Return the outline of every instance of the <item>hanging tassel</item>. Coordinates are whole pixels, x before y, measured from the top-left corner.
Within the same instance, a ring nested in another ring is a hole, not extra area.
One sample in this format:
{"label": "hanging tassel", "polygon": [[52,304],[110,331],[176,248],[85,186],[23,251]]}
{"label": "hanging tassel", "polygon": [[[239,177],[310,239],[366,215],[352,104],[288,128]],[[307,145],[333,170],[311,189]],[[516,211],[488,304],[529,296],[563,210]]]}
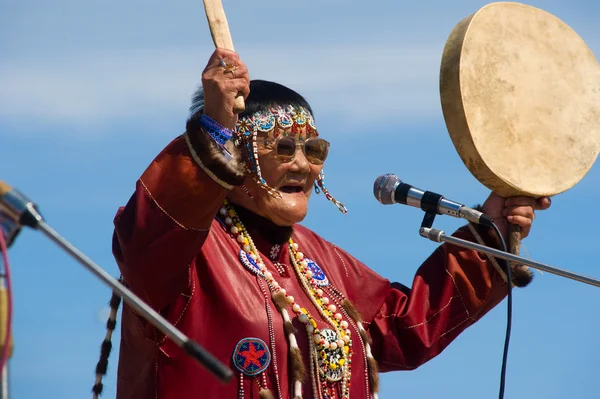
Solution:
{"label": "hanging tassel", "polygon": [[377,360],[372,355],[370,345],[373,342],[362,324],[362,317],[352,302],[347,299],[344,299],[342,305],[343,308],[356,324],[360,335],[363,340],[365,347],[365,354],[367,358],[369,378],[373,399],[377,399],[378,397],[377,393],[379,390],[380,385]]}
{"label": "hanging tassel", "polygon": [[356,324],[359,330],[359,334],[360,334],[365,344],[371,344],[372,342],[370,337],[362,325],[362,318],[360,314],[356,308],[355,308],[354,304],[347,299],[344,299],[342,306],[347,313],[350,317]]}
{"label": "hanging tassel", "polygon": [[284,292],[280,290],[278,290],[272,294],[272,298],[277,309],[280,313],[287,307],[288,303]]}
{"label": "hanging tassel", "polygon": [[378,366],[377,362],[371,354],[370,345],[366,344],[365,346],[366,348],[368,365],[369,369],[369,379],[372,391],[375,395],[379,391],[379,387],[380,383],[379,379]]}
{"label": "hanging tassel", "polygon": [[343,214],[347,213],[348,211],[344,204],[334,198],[329,192],[327,188],[324,183],[324,173],[325,172],[321,171],[316,181],[315,190],[318,194],[321,190],[328,200],[332,202]]}
{"label": "hanging tassel", "polygon": [[272,197],[278,199],[282,198],[282,197],[281,193],[277,190],[269,186],[265,179],[261,177],[254,179],[257,184],[258,185],[263,189],[269,193]]}
{"label": "hanging tassel", "polygon": [[269,186],[268,184],[262,176],[257,149],[257,132],[253,131],[249,137],[245,135],[242,136],[242,140],[245,145],[247,153],[247,167],[252,172],[254,180],[260,187],[269,193],[272,197],[277,199],[282,198],[281,193],[277,190]]}
{"label": "hanging tassel", "polygon": [[343,299],[342,306],[351,319],[355,321],[358,325],[362,320],[362,317],[359,312],[355,307],[353,303],[347,299]]}
{"label": "hanging tassel", "polygon": [[254,199],[253,195],[250,192],[248,188],[244,183],[242,186],[243,191],[247,194],[247,195],[250,199]]}
{"label": "hanging tassel", "polygon": [[294,387],[294,398],[292,399],[303,399],[301,393],[302,388],[301,383],[300,381],[296,381]]}
{"label": "hanging tassel", "polygon": [[267,381],[265,373],[262,373],[261,377],[262,379],[262,386],[260,383],[258,379],[256,379],[257,384],[259,388],[259,399],[275,399],[275,397],[273,393],[267,388]]}
{"label": "hanging tassel", "polygon": [[293,381],[294,381],[294,399],[302,399],[302,383],[306,378],[306,372],[301,352],[298,346],[295,334],[297,331],[293,324],[286,308],[289,303],[285,293],[279,290],[271,294],[276,307],[282,316],[284,321],[284,328],[288,336],[290,361]]}
{"label": "hanging tassel", "polygon": [[259,398],[262,399],[275,399],[275,397],[271,391],[269,389],[261,387],[259,391]]}
{"label": "hanging tassel", "polygon": [[[295,381],[300,383],[305,380],[306,376],[306,372],[302,358],[302,355],[296,340],[295,334],[291,333],[288,333],[288,337],[290,346],[290,361],[292,369],[292,376]],[[289,314],[286,309],[283,309],[282,316],[284,316],[285,324],[291,324],[291,320],[289,320]],[[296,390],[295,395],[301,396],[301,393]]]}
{"label": "hanging tassel", "polygon": [[365,343],[365,345],[370,345],[371,343],[371,339],[367,332],[366,331],[362,326],[363,325],[359,324],[358,323],[359,333],[361,336],[361,337]]}
{"label": "hanging tassel", "polygon": [[302,358],[302,355],[298,347],[290,349],[290,359],[292,367],[292,375],[295,381],[303,382],[306,377],[306,373],[304,365]]}
{"label": "hanging tassel", "polygon": [[[101,346],[100,357],[96,367],[96,376],[94,385],[92,389],[93,395],[93,399],[97,399],[102,393],[103,389],[103,385],[102,381],[108,370],[108,362],[112,349],[112,335],[116,327],[118,310],[121,303],[121,297],[113,292],[110,301],[110,311],[108,319],[106,323],[106,334]],[[119,277],[119,282],[123,282],[122,277]]]}
{"label": "hanging tassel", "polygon": [[244,391],[244,374],[242,373],[240,373],[239,378],[238,397],[238,399],[244,399],[245,396]]}

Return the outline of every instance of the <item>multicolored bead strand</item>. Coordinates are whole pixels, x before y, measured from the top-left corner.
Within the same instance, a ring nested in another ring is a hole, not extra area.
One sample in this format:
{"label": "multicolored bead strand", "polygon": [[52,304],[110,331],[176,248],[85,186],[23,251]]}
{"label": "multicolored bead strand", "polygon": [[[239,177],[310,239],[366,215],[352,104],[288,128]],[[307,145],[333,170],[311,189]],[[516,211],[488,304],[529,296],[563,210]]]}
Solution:
{"label": "multicolored bead strand", "polygon": [[327,188],[324,183],[324,173],[322,169],[320,173],[314,184],[315,191],[318,195],[322,190],[327,200],[331,201],[343,214],[347,213],[348,211],[344,204],[334,198],[329,192]]}
{"label": "multicolored bead strand", "polygon": [[321,393],[317,387],[319,386],[319,374],[317,369],[318,367],[317,358],[316,356],[317,352],[316,347],[311,335],[307,330],[309,350],[309,362],[310,366],[311,376],[315,376],[311,380],[313,392],[313,397],[317,399],[321,399],[322,397]]}
{"label": "multicolored bead strand", "polygon": [[281,198],[281,193],[277,190],[269,186],[265,179],[262,176],[259,160],[257,139],[258,135],[256,131],[255,131],[245,135],[238,135],[237,140],[241,141],[241,145],[245,145],[247,153],[247,161],[250,170],[254,171],[254,181],[274,198]]}
{"label": "multicolored bead strand", "polygon": [[307,267],[308,262],[303,253],[298,251],[298,245],[290,238],[289,242],[292,264],[298,275],[302,276],[301,281],[303,287],[307,295],[316,307],[323,318],[334,328],[339,339],[335,342],[330,343],[321,338],[317,343],[317,348],[321,356],[327,356],[327,350],[331,350],[335,351],[338,347],[342,349],[342,358],[337,363],[329,364],[324,361],[325,367],[333,369],[342,368],[342,398],[349,398],[349,385],[351,373],[352,342],[350,330],[348,328],[348,322],[344,320],[342,314],[337,311],[337,307],[325,296],[323,291],[317,284],[312,277],[312,271]]}
{"label": "multicolored bead strand", "polygon": [[[280,384],[278,371],[277,364],[277,355],[275,342],[275,338],[271,308],[269,302],[269,297],[261,282],[259,281],[260,288],[265,298],[265,304],[267,315],[269,333],[269,337],[271,345],[272,361],[274,372],[278,397],[279,399],[283,399]],[[263,374],[265,388],[267,386],[266,381],[266,376]]]}
{"label": "multicolored bead strand", "polygon": [[[333,334],[332,330],[319,330],[315,319],[308,310],[297,303],[295,299],[284,290],[274,278],[272,273],[268,271],[257,249],[247,231],[231,205],[226,200],[220,213],[228,230],[242,247],[241,255],[244,265],[251,271],[265,280],[270,290],[273,301],[277,304],[282,297],[300,322],[304,324],[309,337],[310,346],[315,349],[310,351],[315,357],[315,361],[311,361],[311,368],[319,369],[318,356],[323,358],[321,369],[324,377],[322,386],[324,389],[330,385],[327,372],[333,370],[341,369],[341,399],[349,399],[350,393],[351,360],[352,354],[352,341],[348,323],[337,309],[313,279],[311,270],[307,267],[308,261],[298,249],[298,245],[290,240],[290,255],[293,267],[305,292],[317,309],[324,320],[334,328],[337,339],[330,342],[325,335],[329,331]],[[297,341],[293,332],[289,332],[288,337],[291,357],[294,350],[299,352]],[[291,318],[286,308],[282,306],[277,306],[285,324],[291,325]],[[294,397],[301,398],[302,382],[298,378],[293,382],[294,388]],[[325,358],[338,349],[342,357],[334,363]],[[332,396],[321,392],[324,398]],[[317,384],[313,384],[313,390],[317,390]],[[318,370],[315,377],[318,378]]]}
{"label": "multicolored bead strand", "polygon": [[[277,296],[283,295],[286,302],[297,315],[304,314],[302,310],[308,313],[305,309],[300,307],[295,301],[293,297],[287,294],[274,279],[272,273],[268,271],[261,258],[258,250],[237,215],[234,209],[225,200],[224,207],[220,209],[220,214],[225,217],[224,221],[229,231],[235,238],[238,243],[242,245],[242,249],[255,263],[258,268],[252,271],[266,280],[270,290],[273,301],[277,304],[279,303]],[[301,358],[301,354],[294,334],[291,330],[288,334],[288,338],[290,349],[290,357],[294,359],[295,353]],[[295,398],[301,398],[302,394],[301,390],[302,386],[302,382],[298,379],[293,382]],[[291,325],[291,319],[287,310],[281,306],[277,306],[283,319],[286,324]],[[307,318],[299,317],[299,320],[308,322],[316,327],[316,322]]]}
{"label": "multicolored bead strand", "polygon": [[368,335],[362,324],[362,321],[359,316],[357,311],[350,309],[346,310],[346,307],[350,308],[354,307],[348,299],[336,288],[330,285],[327,288],[330,292],[331,297],[337,302],[341,310],[347,318],[359,332],[358,338],[363,348],[363,360],[367,366],[365,370],[365,377],[366,387],[371,390],[371,395],[373,399],[378,399],[379,382],[377,362],[372,355]]}
{"label": "multicolored bead strand", "polygon": [[245,396],[244,391],[244,374],[242,373],[240,373],[239,384],[238,395],[238,399],[244,399]]}

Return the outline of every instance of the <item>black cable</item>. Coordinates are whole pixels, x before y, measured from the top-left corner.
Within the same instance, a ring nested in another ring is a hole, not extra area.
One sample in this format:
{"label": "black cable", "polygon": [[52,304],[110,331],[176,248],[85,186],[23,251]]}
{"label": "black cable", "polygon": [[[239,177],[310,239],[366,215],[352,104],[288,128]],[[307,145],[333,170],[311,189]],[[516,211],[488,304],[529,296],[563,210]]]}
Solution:
{"label": "black cable", "polygon": [[[508,284],[507,307],[507,323],[503,357],[502,362],[500,384],[499,399],[503,399],[505,387],[506,367],[512,322],[512,277],[510,264],[508,260],[502,259],[505,262],[505,266]],[[503,251],[508,252],[505,240],[496,224],[492,222],[492,226],[501,242]]]}

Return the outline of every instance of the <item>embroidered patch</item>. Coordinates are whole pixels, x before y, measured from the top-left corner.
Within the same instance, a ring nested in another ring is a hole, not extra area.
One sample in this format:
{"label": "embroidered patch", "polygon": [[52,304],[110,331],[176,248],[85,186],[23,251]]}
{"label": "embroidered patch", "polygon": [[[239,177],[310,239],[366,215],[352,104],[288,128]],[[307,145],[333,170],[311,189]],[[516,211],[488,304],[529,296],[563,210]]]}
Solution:
{"label": "embroidered patch", "polygon": [[316,265],[318,264],[312,260],[308,258],[304,258],[307,262],[307,268],[312,272],[313,276],[312,276],[315,282],[318,286],[325,286],[329,285],[329,283],[328,279],[323,271],[320,266]]}
{"label": "embroidered patch", "polygon": [[258,338],[252,338],[251,337],[240,340],[235,349],[233,355],[233,363],[239,371],[249,376],[254,376],[266,370],[271,360],[271,355],[267,345],[264,341]]}
{"label": "embroidered patch", "polygon": [[240,249],[239,256],[240,260],[245,267],[250,271],[255,274],[262,276],[262,271],[261,273],[260,268],[255,260],[250,257],[250,255],[242,249],[241,251]]}
{"label": "embroidered patch", "polygon": [[277,258],[279,254],[281,247],[281,245],[277,244],[276,244],[271,247],[271,248],[269,256],[272,261],[275,261]]}

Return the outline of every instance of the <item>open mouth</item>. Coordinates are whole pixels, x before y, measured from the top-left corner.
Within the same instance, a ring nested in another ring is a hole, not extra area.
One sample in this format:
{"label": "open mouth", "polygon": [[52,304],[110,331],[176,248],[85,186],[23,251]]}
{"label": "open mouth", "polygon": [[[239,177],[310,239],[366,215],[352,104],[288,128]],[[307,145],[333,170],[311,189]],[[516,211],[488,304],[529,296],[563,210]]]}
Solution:
{"label": "open mouth", "polygon": [[303,187],[299,186],[291,185],[287,185],[279,188],[279,191],[290,194],[293,193],[302,193],[303,191]]}

